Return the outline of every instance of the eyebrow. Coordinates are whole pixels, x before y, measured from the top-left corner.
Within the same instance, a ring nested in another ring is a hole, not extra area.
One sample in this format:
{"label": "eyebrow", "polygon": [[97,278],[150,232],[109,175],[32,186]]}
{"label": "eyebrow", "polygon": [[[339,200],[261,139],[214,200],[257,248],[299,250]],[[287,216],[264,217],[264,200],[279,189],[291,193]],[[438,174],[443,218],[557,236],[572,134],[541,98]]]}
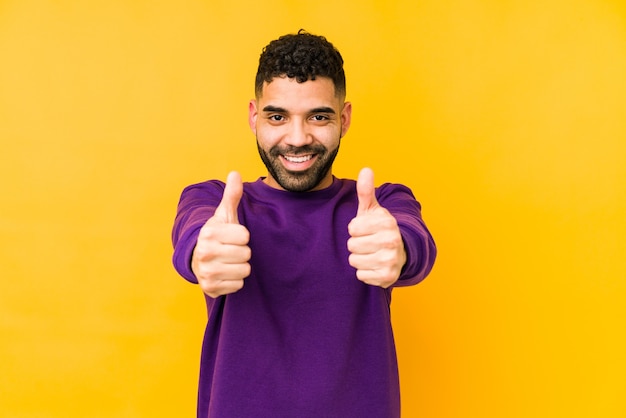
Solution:
{"label": "eyebrow", "polygon": [[[309,111],[309,113],[323,113],[334,114],[336,113],[334,109],[330,107],[324,106],[320,107],[314,108]],[[271,105],[268,105],[263,108],[264,113],[265,112],[288,113],[288,111],[284,108]]]}
{"label": "eyebrow", "polygon": [[263,108],[264,113],[265,112],[269,112],[286,113],[286,109],[283,108],[270,105],[268,105]]}
{"label": "eyebrow", "polygon": [[320,107],[312,109],[311,109],[310,113],[324,113],[335,114],[335,110],[333,108],[323,106],[325,107]]}

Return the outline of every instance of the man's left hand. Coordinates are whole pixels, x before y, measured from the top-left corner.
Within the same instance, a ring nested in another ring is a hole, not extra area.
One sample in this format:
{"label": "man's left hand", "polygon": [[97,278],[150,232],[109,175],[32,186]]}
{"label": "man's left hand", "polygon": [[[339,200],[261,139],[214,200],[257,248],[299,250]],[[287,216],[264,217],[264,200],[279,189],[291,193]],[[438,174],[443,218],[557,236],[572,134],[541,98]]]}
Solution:
{"label": "man's left hand", "polygon": [[356,269],[357,278],[367,284],[386,288],[394,284],[398,279],[402,268],[407,260],[404,245],[396,219],[383,207],[378,202],[375,196],[374,177],[373,170],[364,167],[359,174],[357,181],[358,209],[357,213],[348,226],[348,231],[351,237],[347,243],[350,253],[349,264]]}

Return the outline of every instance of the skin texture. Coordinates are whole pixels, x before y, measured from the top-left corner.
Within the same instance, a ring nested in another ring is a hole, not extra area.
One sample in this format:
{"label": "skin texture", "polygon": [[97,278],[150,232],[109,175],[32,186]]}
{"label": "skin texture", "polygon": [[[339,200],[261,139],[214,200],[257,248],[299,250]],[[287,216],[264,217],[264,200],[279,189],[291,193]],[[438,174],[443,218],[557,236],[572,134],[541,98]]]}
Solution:
{"label": "skin texture", "polygon": [[[249,125],[256,137],[260,154],[268,169],[268,174],[264,181],[270,186],[278,189],[300,192],[324,189],[332,184],[332,164],[342,137],[350,126],[352,106],[342,95],[337,95],[332,81],[324,77],[300,83],[292,79],[279,77],[264,85],[261,95],[249,103]],[[192,258],[192,269],[203,291],[212,298],[233,293],[243,288],[245,279],[250,273],[250,233],[245,226],[239,224],[236,211],[244,189],[239,173],[231,172],[228,176],[222,200],[215,213],[201,229]],[[363,168],[357,180],[358,212],[347,228],[350,235],[347,246],[351,254],[348,261],[356,270],[357,279],[370,285],[386,288],[396,283],[406,259],[403,241],[395,218],[379,204],[375,197],[374,174],[369,168]]]}

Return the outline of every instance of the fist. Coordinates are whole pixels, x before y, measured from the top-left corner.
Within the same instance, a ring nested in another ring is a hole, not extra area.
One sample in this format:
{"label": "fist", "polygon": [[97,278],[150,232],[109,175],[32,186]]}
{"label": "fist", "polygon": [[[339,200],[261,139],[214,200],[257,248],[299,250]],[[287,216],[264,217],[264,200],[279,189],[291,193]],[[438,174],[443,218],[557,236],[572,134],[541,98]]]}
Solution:
{"label": "fist", "polygon": [[406,254],[397,221],[384,207],[380,206],[375,196],[374,177],[372,170],[368,168],[363,168],[360,173],[357,180],[358,210],[356,216],[348,225],[349,239],[347,245],[350,253],[349,264],[357,270],[356,275],[358,279],[367,284],[386,288],[394,284],[398,279],[402,268],[406,261]]}
{"label": "fist", "polygon": [[214,214],[201,228],[192,257],[191,267],[204,293],[212,297],[216,297],[236,292],[243,287],[245,278],[250,274],[250,263],[251,251],[248,245],[249,241],[249,230],[238,222],[237,209],[243,193],[243,185],[240,175],[236,172],[231,172],[228,176],[222,199]]}

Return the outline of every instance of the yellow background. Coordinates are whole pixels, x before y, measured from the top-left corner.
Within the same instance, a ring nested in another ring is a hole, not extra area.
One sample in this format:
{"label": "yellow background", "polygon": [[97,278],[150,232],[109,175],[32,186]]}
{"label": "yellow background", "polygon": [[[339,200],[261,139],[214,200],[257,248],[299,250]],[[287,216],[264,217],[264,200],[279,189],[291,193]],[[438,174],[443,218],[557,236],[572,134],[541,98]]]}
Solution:
{"label": "yellow background", "polygon": [[401,371],[404,417],[626,417],[626,220],[626,5],[620,0],[357,0],[341,2],[252,1],[2,0],[0,10],[0,417],[189,417],[194,415],[199,352],[205,314],[201,291],[178,277],[171,266],[170,232],[178,196],[185,185],[211,178],[224,178],[229,170],[238,169],[248,182],[264,174],[246,120],[259,51],[271,38],[303,28],[328,37],[345,55],[349,98],[354,104],[353,126],[344,140],[334,174],[353,178],[363,165],[374,168],[377,184],[388,181],[408,183],[423,205],[423,213],[441,252],[431,277],[415,288],[395,290],[393,308]]}

